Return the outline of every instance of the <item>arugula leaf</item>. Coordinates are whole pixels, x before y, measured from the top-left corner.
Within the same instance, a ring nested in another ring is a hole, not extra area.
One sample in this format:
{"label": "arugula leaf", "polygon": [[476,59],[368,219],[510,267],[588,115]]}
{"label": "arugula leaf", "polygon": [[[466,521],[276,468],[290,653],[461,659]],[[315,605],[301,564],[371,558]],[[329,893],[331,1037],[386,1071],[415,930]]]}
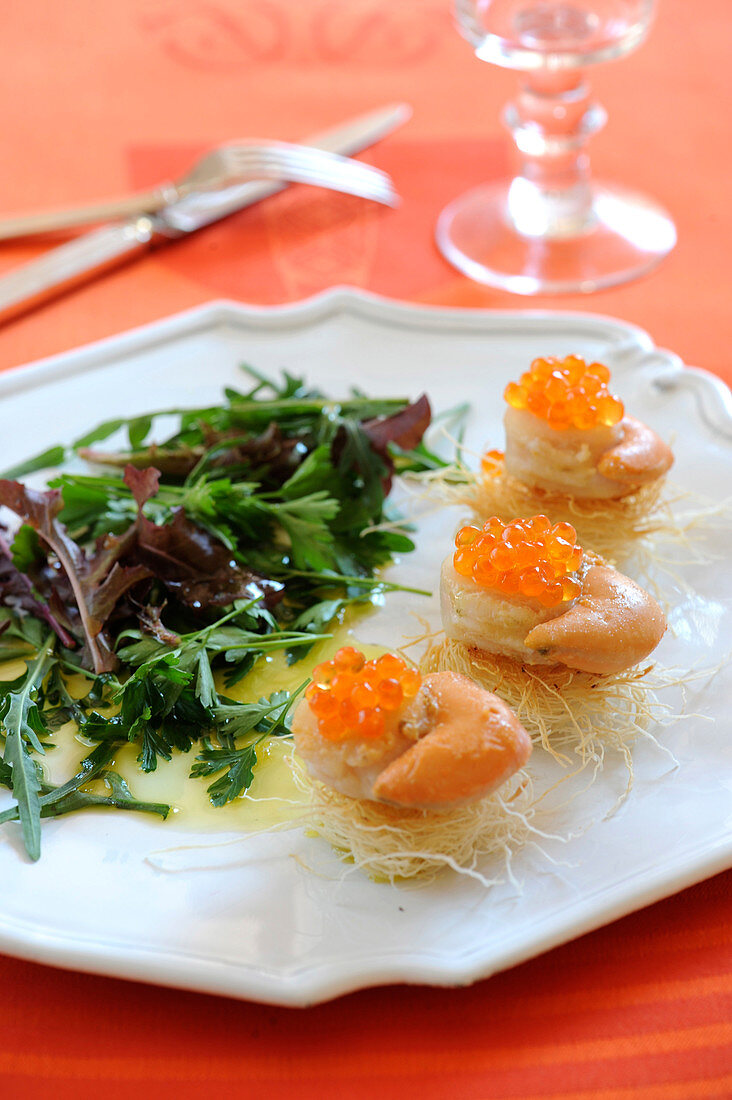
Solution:
{"label": "arugula leaf", "polygon": [[[82,761],[78,772],[62,785],[56,786],[39,782],[39,788],[44,792],[40,797],[39,801],[41,809],[40,816],[44,816],[43,809],[66,798],[99,775],[118,749],[120,742],[100,744]],[[16,805],[0,814],[0,824],[13,820],[18,820],[20,808]]]}
{"label": "arugula leaf", "polygon": [[43,755],[44,750],[38,736],[47,733],[37,702],[38,689],[49,668],[53,655],[50,638],[42,652],[35,660],[27,662],[27,672],[20,684],[15,681],[19,689],[7,691],[0,709],[0,718],[5,729],[5,747],[2,762],[12,770],[12,787],[21,824],[25,848],[30,860],[37,861],[40,856],[40,781],[36,764],[29,753],[31,748]]}
{"label": "arugula leaf", "polygon": [[76,699],[70,694],[62,672],[60,662],[56,661],[50,670],[45,687],[43,716],[45,723],[49,730],[56,730],[70,721],[83,722],[86,712],[86,708],[90,703],[89,693],[81,699]]}
{"label": "arugula leaf", "polygon": [[2,472],[1,477],[8,479],[17,479],[35,471],[56,467],[63,462],[66,452],[64,446],[58,445],[48,449],[41,453]]}
{"label": "arugula leaf", "polygon": [[133,451],[138,450],[141,446],[149,433],[152,425],[153,419],[152,415],[144,415],[128,422],[127,426],[128,436],[130,446]]}
{"label": "arugula leaf", "polygon": [[12,769],[12,790],[17,803],[17,811],[21,822],[23,839],[26,851],[31,860],[36,861],[40,858],[41,839],[40,834],[40,825],[41,809],[39,796],[40,782],[35,762],[32,760],[26,744],[18,732],[10,728],[7,736],[4,757],[4,763]]}
{"label": "arugula leaf", "polygon": [[[12,767],[0,758],[0,785],[12,791]],[[17,805],[10,811],[5,812],[11,812],[17,815]]]}
{"label": "arugula leaf", "polygon": [[42,807],[46,807],[62,800],[79,789],[100,774],[113,757],[120,746],[121,742],[110,742],[98,744],[82,761],[77,773],[64,783],[45,791],[40,800]]}
{"label": "arugula leaf", "polygon": [[[131,422],[126,418],[115,418],[102,422],[90,431],[77,438],[71,445],[72,449],[76,451],[106,439],[128,423]],[[136,418],[132,418],[133,423]]]}
{"label": "arugula leaf", "polygon": [[41,812],[41,817],[57,817],[80,810],[109,807],[124,810],[151,813],[166,819],[172,808],[167,804],[142,801],[135,798],[132,794],[126,780],[114,771],[102,771],[99,775],[111,793],[107,796],[76,790],[56,801],[43,805]]}

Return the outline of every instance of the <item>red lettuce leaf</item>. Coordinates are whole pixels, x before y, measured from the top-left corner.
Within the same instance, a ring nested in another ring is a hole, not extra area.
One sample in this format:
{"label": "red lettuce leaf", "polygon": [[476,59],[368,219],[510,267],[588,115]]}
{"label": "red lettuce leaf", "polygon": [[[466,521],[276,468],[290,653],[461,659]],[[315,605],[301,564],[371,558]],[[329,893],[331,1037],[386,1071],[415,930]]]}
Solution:
{"label": "red lettuce leaf", "polygon": [[87,649],[95,672],[99,673],[113,670],[119,665],[108,639],[102,631],[103,623],[94,617],[90,609],[89,600],[96,584],[88,578],[90,564],[83,549],[70,537],[57,517],[63,506],[62,494],[57,490],[38,491],[27,487],[18,482],[0,478],[0,504],[6,506],[34,529],[55,555],[63,569],[71,587],[80,618]]}
{"label": "red lettuce leaf", "polygon": [[160,474],[159,470],[151,466],[143,469],[139,469],[129,463],[124,470],[124,481],[132,493],[138,508],[138,514],[141,515],[144,504],[158,493]]}
{"label": "red lettuce leaf", "polygon": [[242,567],[233,559],[230,551],[218,540],[186,519],[183,510],[176,510],[171,522],[161,526],[142,518],[139,522],[136,557],[181,603],[195,610],[202,610],[208,607],[224,607],[239,599],[262,598],[267,606],[271,606],[281,597],[282,585],[259,576]]}
{"label": "red lettuce leaf", "polygon": [[167,588],[184,605],[197,611],[212,607],[227,607],[238,599],[262,598],[269,607],[281,597],[282,585],[259,576],[240,566],[222,543],[208,532],[187,520],[182,509],[175,510],[171,521],[163,525],[154,524],[145,517],[142,510],[145,502],[158,491],[159,472],[153,469],[139,470],[129,464],[125,469],[124,480],[132,492],[137,504],[135,559]]}
{"label": "red lettuce leaf", "polygon": [[143,565],[124,567],[115,562],[109,574],[101,584],[92,593],[88,602],[91,616],[100,623],[100,628],[112,613],[121,597],[140,582],[150,578],[152,572]]}
{"label": "red lettuce leaf", "polygon": [[[13,562],[10,548],[4,538],[0,535],[0,604],[26,612],[36,618],[44,620],[55,632],[64,646],[71,648],[76,645],[76,641],[47,603],[36,597],[31,579],[17,568]],[[6,628],[9,624],[7,620],[2,625],[2,629]]]}
{"label": "red lettuce leaf", "polygon": [[388,417],[376,418],[362,423],[362,429],[370,441],[373,448],[385,458],[388,444],[393,443],[405,450],[410,450],[418,445],[431,422],[431,410],[428,398],[423,394],[414,402]]}
{"label": "red lettuce leaf", "polygon": [[394,469],[394,463],[389,453],[388,446],[391,442],[404,450],[411,450],[419,444],[431,421],[431,407],[427,397],[424,393],[414,402],[388,417],[376,418],[362,423],[361,428],[368,439],[373,450],[380,455],[386,467],[386,473],[382,480],[384,493],[387,497],[391,489]]}

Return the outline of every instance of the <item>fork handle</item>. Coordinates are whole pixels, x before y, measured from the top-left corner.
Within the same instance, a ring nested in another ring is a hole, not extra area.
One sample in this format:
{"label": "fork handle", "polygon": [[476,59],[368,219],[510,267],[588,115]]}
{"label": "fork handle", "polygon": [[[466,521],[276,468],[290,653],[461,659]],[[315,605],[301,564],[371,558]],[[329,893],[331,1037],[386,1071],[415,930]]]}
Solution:
{"label": "fork handle", "polygon": [[150,190],[119,199],[59,210],[41,212],[36,214],[0,219],[0,240],[53,231],[103,221],[154,213],[180,197],[180,192],[173,182],[168,182]]}

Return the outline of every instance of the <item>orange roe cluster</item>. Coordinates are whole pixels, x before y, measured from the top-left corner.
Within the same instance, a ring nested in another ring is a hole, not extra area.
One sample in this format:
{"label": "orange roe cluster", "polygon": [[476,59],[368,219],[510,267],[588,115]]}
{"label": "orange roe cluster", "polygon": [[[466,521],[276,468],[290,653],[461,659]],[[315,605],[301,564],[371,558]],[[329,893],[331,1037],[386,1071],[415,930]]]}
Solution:
{"label": "orange roe cluster", "polygon": [[482,527],[464,526],[456,533],[453,563],[457,573],[476,582],[480,586],[494,589],[508,596],[532,598],[547,608],[578,597],[582,584],[572,575],[580,568],[583,551],[576,543],[576,532],[571,524],[564,522],[553,524],[544,514],[528,519],[516,519],[506,524],[497,517],[490,518]]}
{"label": "orange roe cluster", "polygon": [[496,477],[502,472],[504,458],[505,456],[503,451],[492,449],[485,452],[481,459],[481,472],[484,479]]}
{"label": "orange roe cluster", "polygon": [[326,740],[339,741],[355,737],[375,740],[384,734],[387,717],[416,696],[422,682],[420,673],[394,654],[386,654],[374,660],[366,661],[363,653],[352,647],[342,647],[331,661],[323,662],[314,669],[312,682],[306,690],[305,697],[318,721],[319,732]]}
{"label": "orange roe cluster", "polygon": [[534,359],[529,370],[522,375],[518,383],[510,382],[504,392],[504,398],[511,408],[529,411],[544,420],[555,430],[577,429],[587,430],[600,426],[613,426],[621,420],[624,414],[624,404],[607,390],[610,374],[608,368],[602,364],[594,362],[587,365],[581,357],[570,355],[562,360],[552,357]]}

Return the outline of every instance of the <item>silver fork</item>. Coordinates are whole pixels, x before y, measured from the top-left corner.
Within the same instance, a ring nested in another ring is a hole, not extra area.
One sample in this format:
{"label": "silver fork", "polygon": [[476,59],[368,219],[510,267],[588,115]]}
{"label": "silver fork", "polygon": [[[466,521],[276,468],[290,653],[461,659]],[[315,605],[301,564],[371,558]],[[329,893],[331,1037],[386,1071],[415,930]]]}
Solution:
{"label": "silver fork", "polygon": [[153,189],[123,198],[66,209],[19,216],[0,220],[0,240],[40,233],[140,214],[152,214],[190,194],[217,190],[249,180],[267,180],[288,183],[303,183],[351,194],[394,207],[399,201],[389,176],[380,170],[352,159],[309,146],[279,142],[257,142],[221,146],[203,157],[180,179],[164,183]]}

